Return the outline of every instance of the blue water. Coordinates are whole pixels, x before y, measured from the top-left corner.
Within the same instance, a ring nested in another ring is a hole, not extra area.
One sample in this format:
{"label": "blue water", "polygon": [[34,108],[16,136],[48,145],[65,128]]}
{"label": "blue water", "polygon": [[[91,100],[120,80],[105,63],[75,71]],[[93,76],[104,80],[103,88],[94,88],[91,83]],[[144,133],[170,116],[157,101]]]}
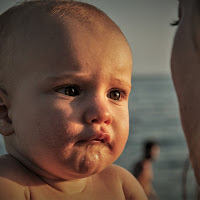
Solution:
{"label": "blue water", "polygon": [[[128,141],[124,151],[116,163],[131,171],[133,163],[137,161],[142,154],[142,144],[145,139],[155,139],[161,144],[161,153],[159,159],[154,164],[154,186],[160,200],[181,200],[182,185],[182,175],[184,162],[188,155],[187,147],[180,124],[177,101],[171,79],[166,77],[135,77],[133,80],[133,91],[130,97],[130,133]],[[189,170],[187,184],[188,200],[195,200],[194,196],[195,182],[192,170]],[[5,150],[2,138],[0,138],[0,154],[5,153]]]}

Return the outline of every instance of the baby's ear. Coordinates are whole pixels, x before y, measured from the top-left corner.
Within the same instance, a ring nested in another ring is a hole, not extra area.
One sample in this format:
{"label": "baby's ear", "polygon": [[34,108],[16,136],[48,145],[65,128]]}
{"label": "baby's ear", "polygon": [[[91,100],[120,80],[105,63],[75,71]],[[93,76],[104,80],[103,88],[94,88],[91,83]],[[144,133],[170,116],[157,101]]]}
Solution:
{"label": "baby's ear", "polygon": [[8,116],[8,112],[9,104],[8,97],[6,93],[0,89],[0,133],[4,136],[8,136],[12,134],[13,132],[14,134],[14,132],[11,119]]}

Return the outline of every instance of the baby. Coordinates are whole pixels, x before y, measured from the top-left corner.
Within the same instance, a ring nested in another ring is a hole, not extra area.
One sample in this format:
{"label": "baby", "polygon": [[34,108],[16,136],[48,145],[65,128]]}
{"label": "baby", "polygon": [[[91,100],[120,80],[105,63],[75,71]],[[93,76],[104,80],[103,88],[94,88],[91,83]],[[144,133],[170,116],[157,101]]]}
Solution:
{"label": "baby", "polygon": [[117,25],[101,11],[91,5],[81,2],[62,0],[44,0],[42,1],[27,1],[8,10],[0,16],[0,131],[4,138],[8,154],[0,157],[0,200],[125,200],[142,200],[146,198],[141,187],[132,175],[124,169],[111,164],[121,155],[126,143],[129,130],[128,99],[131,88],[132,62],[131,50],[124,36]]}

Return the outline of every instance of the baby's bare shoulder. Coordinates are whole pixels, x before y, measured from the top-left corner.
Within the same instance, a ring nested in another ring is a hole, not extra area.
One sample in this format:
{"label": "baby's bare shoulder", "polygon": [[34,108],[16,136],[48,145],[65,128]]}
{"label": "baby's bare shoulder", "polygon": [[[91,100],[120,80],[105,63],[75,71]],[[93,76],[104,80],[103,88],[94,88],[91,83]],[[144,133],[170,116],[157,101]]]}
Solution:
{"label": "baby's bare shoulder", "polygon": [[110,166],[106,168],[106,169],[102,171],[100,175],[104,177],[104,176],[108,178],[109,180],[112,179],[111,181],[113,181],[113,179],[117,180],[123,184],[123,182],[127,179],[132,181],[134,185],[137,181],[132,174],[125,169],[117,165],[114,165],[114,164]]}
{"label": "baby's bare shoulder", "polygon": [[119,166],[115,165],[112,165],[106,169],[100,174],[104,180],[105,182],[114,183],[120,184],[124,194],[126,200],[147,200],[146,196],[142,188],[138,182],[132,174],[125,169]]}
{"label": "baby's bare shoulder", "polygon": [[100,175],[104,180],[105,178],[109,180],[108,181],[110,180],[112,183],[113,179],[117,180],[121,182],[121,172],[123,172],[123,173],[127,171],[123,168],[119,166],[112,164],[101,172]]}
{"label": "baby's bare shoulder", "polygon": [[26,185],[26,174],[27,173],[23,172],[23,167],[19,167],[21,166],[9,155],[5,155],[0,157],[0,200],[16,200],[20,199],[21,200],[26,199],[27,188]]}

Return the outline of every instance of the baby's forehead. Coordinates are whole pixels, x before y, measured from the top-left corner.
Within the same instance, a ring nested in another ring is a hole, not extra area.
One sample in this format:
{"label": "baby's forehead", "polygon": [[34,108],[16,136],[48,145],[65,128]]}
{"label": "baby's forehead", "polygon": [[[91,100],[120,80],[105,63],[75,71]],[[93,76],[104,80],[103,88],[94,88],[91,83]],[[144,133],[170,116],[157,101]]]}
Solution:
{"label": "baby's forehead", "polygon": [[[70,31],[70,29],[76,26],[76,23],[80,23],[82,26],[86,26],[91,29],[96,29],[97,26],[101,26],[105,28],[106,26],[108,31],[112,29],[118,32],[123,35],[121,31],[117,25],[108,17],[104,13],[93,6],[88,4],[74,1],[65,1],[61,0],[49,1],[44,0],[42,4],[41,1],[26,2],[23,4],[12,8],[0,16],[0,30],[1,28],[0,38],[3,45],[0,45],[4,48],[6,47],[10,50],[19,48],[22,44],[27,42],[32,38],[40,40],[42,34],[47,33],[48,38],[53,37],[57,34],[59,35],[64,31],[65,33]],[[4,51],[0,48],[0,54]]]}
{"label": "baby's forehead", "polygon": [[[116,26],[114,30],[97,19],[93,21],[94,20],[89,19],[85,20],[82,18],[77,18],[74,15],[70,16],[63,16],[55,17],[55,16],[45,12],[39,12],[37,15],[36,11],[32,16],[28,17],[28,23],[23,23],[18,27],[14,37],[15,37],[14,45],[16,45],[11,48],[17,50],[14,56],[16,60],[22,56],[21,60],[27,60],[20,52],[29,52],[29,55],[33,55],[35,54],[39,56],[42,55],[48,56],[53,56],[55,50],[61,54],[68,51],[72,48],[76,48],[79,44],[74,41],[83,41],[84,38],[90,38],[94,37],[98,35],[100,39],[101,38],[108,34],[110,36],[113,32],[117,32],[116,36],[117,35],[121,37],[122,35],[116,28]],[[99,39],[95,42],[99,43]]]}
{"label": "baby's forehead", "polygon": [[[49,1],[45,0],[43,1],[30,1],[24,3],[18,6],[13,7],[4,13],[0,16],[0,40],[6,42],[1,46],[11,45],[15,44],[7,41],[17,41],[31,35],[34,36],[34,33],[43,28],[43,27],[53,29],[48,31],[50,33],[54,31],[60,32],[59,27],[63,28],[62,26],[65,22],[65,27],[67,30],[66,21],[74,23],[78,22],[84,25],[90,26],[90,27],[101,24],[102,26],[106,26],[114,29],[121,33],[119,27],[104,13],[100,10],[93,6],[85,3],[73,1],[63,0],[54,0]],[[70,29],[70,27],[67,28]]]}
{"label": "baby's forehead", "polygon": [[[51,36],[54,40],[63,34],[63,28],[65,28],[65,34],[69,28],[70,30],[70,26],[66,26],[67,21],[71,23],[71,24],[80,23],[83,25],[92,27],[98,24],[109,27],[109,30],[113,29],[123,35],[117,25],[108,17],[104,13],[93,6],[85,3],[73,1],[61,0],[49,1],[43,0],[45,1],[34,1],[26,2],[20,5],[14,7],[10,9],[4,13],[0,16],[0,38],[2,45],[0,45],[0,71],[5,73],[1,73],[0,78],[0,83],[1,83],[5,74],[11,74],[10,69],[14,69],[15,61],[19,59],[21,55],[18,53],[23,51],[26,52],[27,50],[32,48],[29,44],[31,40],[35,39],[39,42],[43,40],[50,40],[46,42],[51,42]],[[42,30],[49,37],[41,37]],[[29,58],[24,58],[23,63]]]}
{"label": "baby's forehead", "polygon": [[13,7],[4,13],[0,17],[0,25],[2,29],[3,25],[6,28],[10,27],[15,31],[19,30],[30,23],[32,24],[34,21],[41,20],[45,21],[45,20],[53,20],[57,19],[58,21],[63,19],[63,18],[72,20],[76,20],[84,24],[88,24],[94,22],[102,22],[105,24],[109,24],[109,26],[114,26],[119,29],[115,23],[102,11],[91,5],[86,3],[66,0],[49,0],[51,1],[46,0],[40,1],[34,0],[36,1],[29,1],[25,2],[20,5]]}

